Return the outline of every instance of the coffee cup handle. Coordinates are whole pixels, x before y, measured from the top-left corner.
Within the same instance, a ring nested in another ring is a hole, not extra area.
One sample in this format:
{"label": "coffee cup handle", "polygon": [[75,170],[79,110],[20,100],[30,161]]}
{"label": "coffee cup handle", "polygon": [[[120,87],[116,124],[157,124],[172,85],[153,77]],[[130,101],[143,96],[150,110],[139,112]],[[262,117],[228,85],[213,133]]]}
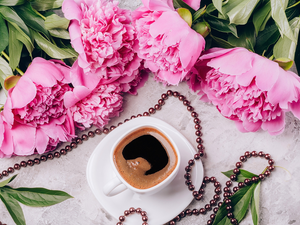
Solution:
{"label": "coffee cup handle", "polygon": [[126,190],[127,188],[121,181],[118,177],[116,177],[111,180],[103,187],[103,191],[106,196],[111,197],[116,195]]}

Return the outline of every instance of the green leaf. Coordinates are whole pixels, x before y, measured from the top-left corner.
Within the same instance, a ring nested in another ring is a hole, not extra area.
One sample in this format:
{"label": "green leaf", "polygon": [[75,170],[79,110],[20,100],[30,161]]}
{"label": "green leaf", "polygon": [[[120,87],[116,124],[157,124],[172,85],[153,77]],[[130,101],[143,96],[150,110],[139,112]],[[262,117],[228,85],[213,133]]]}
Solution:
{"label": "green leaf", "polygon": [[23,32],[28,36],[30,36],[30,33],[28,28],[24,22],[18,15],[17,13],[10,8],[6,6],[0,6],[0,14],[2,14],[3,18],[9,22],[11,23],[11,22],[15,24],[22,29]]}
{"label": "green leaf", "polygon": [[[240,173],[237,177],[237,182],[245,182],[243,181],[247,178],[250,179],[254,176],[259,176],[248,171],[241,169],[240,168]],[[230,171],[222,172],[222,173],[229,178],[230,178],[230,176],[234,174],[233,171],[234,170],[228,170]]]}
{"label": "green leaf", "polygon": [[192,14],[194,14],[196,11],[183,1],[181,0],[173,0],[173,4],[175,9],[180,8],[184,8],[188,9],[191,13]]}
{"label": "green leaf", "polygon": [[271,25],[266,27],[263,31],[259,32],[259,33],[256,39],[255,52],[259,54],[261,54],[268,49],[270,45],[274,44],[278,39],[280,36],[279,30],[278,29],[275,23]]}
{"label": "green leaf", "polygon": [[[249,207],[249,204],[252,198],[254,190],[257,185],[257,183],[253,183],[253,184],[244,187],[238,190],[234,195],[230,197],[231,201],[231,205],[233,208],[233,213],[240,224],[241,220],[242,221],[246,214]],[[231,225],[230,221],[227,216],[227,214],[226,205],[224,201],[223,203],[219,209],[214,220],[213,225]]]}
{"label": "green leaf", "polygon": [[206,13],[209,14],[210,14],[217,9],[215,7],[213,4],[214,3],[212,3],[208,5],[206,9]]}
{"label": "green leaf", "polygon": [[62,202],[68,199],[73,197],[68,194],[65,192],[57,190],[50,190],[43,188],[20,188],[14,189],[10,187],[7,186],[2,189],[6,192],[19,202],[25,205],[33,207],[44,207],[54,205]]}
{"label": "green leaf", "polygon": [[208,22],[211,28],[223,33],[231,33],[235,36],[238,37],[236,26],[237,25],[231,24],[227,20],[218,18],[214,16],[207,14],[205,16],[205,21]]}
{"label": "green leaf", "polygon": [[243,25],[247,23],[253,11],[257,4],[258,4],[259,0],[244,0],[239,2],[241,3],[239,4],[227,13],[228,16],[230,20],[230,23],[233,23],[237,25]]}
{"label": "green leaf", "polygon": [[0,198],[6,207],[12,218],[17,225],[26,225],[26,224],[23,212],[18,202],[2,189],[0,189]]}
{"label": "green leaf", "polygon": [[47,54],[51,57],[57,59],[62,59],[76,57],[78,55],[68,49],[60,48],[53,44],[47,40],[40,34],[32,30],[32,34],[38,46]]}
{"label": "green leaf", "polygon": [[271,16],[271,5],[269,1],[266,4],[253,13],[253,23],[255,28],[256,34],[257,35],[260,30],[261,32],[264,28],[267,22]]}
{"label": "green leaf", "polygon": [[10,6],[21,5],[25,3],[27,1],[25,0],[0,0],[0,5],[6,6]]}
{"label": "green leaf", "polygon": [[217,212],[217,213],[213,222],[213,225],[231,225],[231,223],[228,217],[227,216],[226,204],[223,201],[223,203]]}
{"label": "green leaf", "polygon": [[29,2],[21,6],[19,6],[13,7],[16,12],[23,20],[28,26],[37,31],[42,33],[48,37],[49,37],[49,34],[44,25],[44,20],[38,15],[36,13],[33,9]]}
{"label": "green leaf", "polygon": [[[294,62],[295,60],[296,69],[297,67],[298,74],[299,76],[300,70],[300,44],[298,44],[296,48],[295,58]],[[298,43],[300,43],[300,34],[298,38]]]}
{"label": "green leaf", "polygon": [[17,175],[15,175],[1,182],[0,183],[0,188],[3,187],[14,180],[15,179]]}
{"label": "green leaf", "polygon": [[4,60],[1,56],[0,58],[0,82],[2,87],[4,87],[4,82],[7,77],[11,75],[13,75],[12,69],[11,68],[7,62],[8,61]]}
{"label": "green leaf", "polygon": [[290,26],[293,31],[294,39],[297,41],[293,41],[285,35],[284,34],[282,38],[281,36],[275,45],[273,49],[273,53],[276,59],[277,58],[287,58],[293,60],[294,60],[296,50],[300,27],[300,17],[296,17],[289,22]]}
{"label": "green leaf", "polygon": [[288,0],[270,0],[271,2],[271,15],[274,20],[276,23],[282,36],[284,35],[288,37],[291,40],[295,42],[297,42],[296,41],[291,28],[288,22],[287,15],[286,17],[285,10],[286,9],[288,2]]}
{"label": "green leaf", "polygon": [[229,0],[231,1],[227,1],[226,4],[223,5],[222,9],[224,16],[225,14],[227,19],[228,18],[227,13],[239,5],[241,2],[240,0]]}
{"label": "green leaf", "polygon": [[252,218],[254,225],[258,225],[259,223],[259,203],[260,193],[260,189],[261,183],[259,182],[254,190],[254,191],[251,201],[251,206],[250,204],[251,210]]}
{"label": "green leaf", "polygon": [[250,23],[243,26],[239,26],[238,33],[238,38],[230,34],[228,37],[228,42],[235,46],[239,47],[243,47],[251,50],[251,51],[253,50],[253,46],[255,46],[256,42],[255,30],[253,25],[254,24]]}
{"label": "green leaf", "polygon": [[18,40],[18,34],[19,34],[15,28],[10,24],[8,24],[9,30],[9,47],[8,45],[9,54],[10,58],[9,65],[14,71],[19,64],[23,45],[23,43],[22,42]]}
{"label": "green leaf", "polygon": [[5,22],[1,15],[0,16],[0,41],[1,39],[0,44],[0,52],[2,52],[8,45],[9,41],[8,37],[9,38],[7,27]]}
{"label": "green leaf", "polygon": [[214,41],[217,45],[218,47],[227,48],[233,48],[236,46],[234,46],[227,41],[221,38],[214,36],[211,34],[210,35]]}
{"label": "green leaf", "polygon": [[248,210],[249,206],[251,200],[255,189],[258,183],[254,183],[250,185],[242,188],[239,190],[231,197],[232,203],[233,209],[234,207],[233,213],[238,221],[239,223],[244,218]]}
{"label": "green leaf", "polygon": [[45,10],[60,8],[62,6],[63,0],[32,0],[31,3],[32,7],[38,11],[47,11]]}
{"label": "green leaf", "polygon": [[202,16],[205,12],[206,6],[203,7],[196,11],[193,15],[193,21],[195,21]]}
{"label": "green leaf", "polygon": [[51,36],[63,39],[68,39],[66,40],[70,39],[70,36],[68,31],[63,29],[50,29],[52,30],[48,30]]}
{"label": "green leaf", "polygon": [[69,24],[70,21],[65,18],[59,16],[55,14],[53,14],[51,15],[46,17],[45,24],[45,26],[47,30],[56,29],[64,29],[66,30],[68,28]]}
{"label": "green leaf", "polygon": [[34,46],[32,42],[30,37],[25,34],[21,29],[19,29],[21,28],[14,23],[12,21],[9,25],[9,27],[13,27],[11,29],[15,28],[14,29],[14,31],[18,34],[15,36],[17,36],[16,38],[23,43],[26,47],[30,55],[31,55],[31,54],[33,50]]}
{"label": "green leaf", "polygon": [[218,10],[220,14],[224,16],[222,9],[223,1],[224,0],[212,0],[213,4],[217,10]]}

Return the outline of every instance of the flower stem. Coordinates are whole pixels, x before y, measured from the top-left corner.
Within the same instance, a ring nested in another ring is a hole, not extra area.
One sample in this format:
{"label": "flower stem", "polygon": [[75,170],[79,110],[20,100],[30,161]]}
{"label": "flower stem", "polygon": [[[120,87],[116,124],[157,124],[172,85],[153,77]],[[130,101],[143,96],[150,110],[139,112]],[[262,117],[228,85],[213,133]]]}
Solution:
{"label": "flower stem", "polygon": [[268,166],[263,170],[262,174],[263,174],[268,170]]}
{"label": "flower stem", "polygon": [[[3,51],[0,53],[6,58],[8,62],[10,61],[10,57]],[[20,75],[23,75],[24,73],[22,70],[17,67],[16,70]]]}
{"label": "flower stem", "polygon": [[298,5],[299,3],[300,5],[300,1],[297,2],[293,5],[289,6],[291,7],[285,8],[288,9],[292,8]]}
{"label": "flower stem", "polygon": [[3,51],[0,53],[8,60],[6,61],[10,61],[10,59],[8,55]]}
{"label": "flower stem", "polygon": [[38,15],[44,20],[46,20],[46,17],[45,17],[36,10],[33,8],[34,12]]}
{"label": "flower stem", "polygon": [[25,73],[17,67],[16,68],[17,71],[21,76]]}

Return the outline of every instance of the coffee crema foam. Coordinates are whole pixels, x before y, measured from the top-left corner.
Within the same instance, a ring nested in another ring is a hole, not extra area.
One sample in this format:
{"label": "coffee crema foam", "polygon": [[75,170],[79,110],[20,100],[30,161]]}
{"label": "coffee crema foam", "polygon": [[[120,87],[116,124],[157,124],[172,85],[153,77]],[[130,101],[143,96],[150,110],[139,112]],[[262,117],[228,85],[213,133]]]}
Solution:
{"label": "coffee crema foam", "polygon": [[143,127],[131,133],[122,140],[120,142],[115,148],[113,157],[116,168],[125,181],[132,186],[138,189],[148,189],[158,184],[167,178],[174,170],[177,164],[178,158],[177,154],[173,146],[166,136],[156,129],[152,127]]}

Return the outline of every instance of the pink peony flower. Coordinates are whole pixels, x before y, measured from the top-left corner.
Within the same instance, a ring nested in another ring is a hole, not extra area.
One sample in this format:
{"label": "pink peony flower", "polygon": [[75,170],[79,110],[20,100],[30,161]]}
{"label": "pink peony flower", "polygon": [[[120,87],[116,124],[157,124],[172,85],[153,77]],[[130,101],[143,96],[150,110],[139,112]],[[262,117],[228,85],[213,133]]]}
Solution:
{"label": "pink peony flower", "polygon": [[296,117],[300,118],[300,79],[295,73],[284,70],[275,62],[242,48],[225,49],[213,48],[202,55],[195,66],[199,74],[195,72],[189,82],[190,87],[194,90],[199,90],[203,100],[211,102],[216,106],[223,116],[235,121],[238,129],[242,132],[255,132],[261,128],[267,131],[272,135],[276,135],[283,132],[285,124],[285,112],[292,111]]}
{"label": "pink peony flower", "polygon": [[108,80],[102,79],[98,76],[92,76],[88,73],[84,73],[83,69],[81,68],[75,63],[72,68],[70,77],[73,85],[74,86],[73,90],[66,92],[64,98],[65,105],[70,109],[73,118],[77,126],[81,129],[89,128],[93,125],[100,127],[102,127],[108,123],[109,119],[113,117],[118,116],[122,109],[122,99],[121,93],[122,89],[119,82],[106,83]]}
{"label": "pink peony flower", "polygon": [[[142,0],[144,5],[133,12],[133,21],[137,31],[138,44],[135,48],[139,56],[145,60],[145,67],[150,69],[155,75],[155,79],[166,84],[176,85],[181,81],[185,79],[188,73],[194,65],[205,46],[205,41],[203,37],[192,29],[180,16],[174,8],[172,0]],[[190,0],[186,2],[197,10],[200,5],[200,0]]]}
{"label": "pink peony flower", "polygon": [[0,115],[0,157],[9,157],[12,155],[30,155],[36,153],[41,154],[48,150],[52,150],[59,142],[63,142],[70,141],[75,135],[74,123],[71,116],[71,112],[64,107],[63,99],[64,93],[71,90],[68,84],[67,75],[69,68],[62,64],[53,62],[40,58],[35,58],[24,74],[17,83],[15,87],[11,88],[8,93],[8,97],[3,110]]}
{"label": "pink peony flower", "polygon": [[[120,9],[117,1],[99,0],[80,0],[75,2],[74,0],[65,0],[62,7],[65,17],[71,21],[69,28],[71,43],[74,48],[79,54],[77,61],[78,66],[84,69],[84,73],[90,72],[99,76],[103,79],[107,79],[107,83],[117,81],[122,84],[127,84],[135,80],[139,79],[141,63],[142,59],[139,58],[133,48],[136,41],[136,34],[135,29],[131,23],[130,10]],[[126,88],[122,91],[126,92],[130,89]]]}

